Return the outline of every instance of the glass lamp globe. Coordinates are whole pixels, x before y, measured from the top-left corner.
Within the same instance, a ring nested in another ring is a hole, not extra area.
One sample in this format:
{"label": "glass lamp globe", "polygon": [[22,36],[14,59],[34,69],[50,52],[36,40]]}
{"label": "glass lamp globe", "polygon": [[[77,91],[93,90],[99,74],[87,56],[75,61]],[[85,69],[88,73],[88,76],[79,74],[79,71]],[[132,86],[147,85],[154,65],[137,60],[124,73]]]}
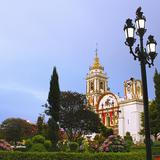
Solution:
{"label": "glass lamp globe", "polygon": [[156,53],[156,45],[157,45],[156,41],[155,41],[153,36],[151,34],[148,38],[147,45],[147,50],[148,54],[152,53]]}
{"label": "glass lamp globe", "polygon": [[124,25],[124,30],[126,39],[126,43],[125,41],[126,45],[130,46],[134,46],[133,45],[135,41],[134,37],[135,31],[135,26],[133,24],[131,19],[127,19],[126,22],[125,27]]}
{"label": "glass lamp globe", "polygon": [[139,29],[145,29],[145,20],[146,22],[145,18],[137,18],[135,22],[136,22],[136,28]]}
{"label": "glass lamp globe", "polygon": [[125,33],[126,39],[129,38],[134,38],[134,30],[136,30],[132,27],[126,27],[125,29]]}

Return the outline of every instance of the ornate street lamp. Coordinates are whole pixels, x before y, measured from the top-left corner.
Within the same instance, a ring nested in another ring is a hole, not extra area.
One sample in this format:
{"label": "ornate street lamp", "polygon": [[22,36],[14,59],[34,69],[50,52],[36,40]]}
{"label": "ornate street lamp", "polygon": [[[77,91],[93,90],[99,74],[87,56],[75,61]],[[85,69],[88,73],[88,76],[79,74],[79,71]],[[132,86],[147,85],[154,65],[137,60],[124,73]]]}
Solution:
{"label": "ornate street lamp", "polygon": [[[135,21],[136,25],[136,29],[135,26],[134,24],[133,24],[131,19],[127,19],[124,28],[126,39],[125,45],[129,46],[130,52],[134,57],[135,61],[137,59],[140,61],[141,69],[142,83],[143,89],[143,93],[144,113],[144,126],[145,132],[146,152],[146,158],[147,160],[151,160],[152,158],[151,146],[150,129],[149,118],[148,99],[147,81],[146,74],[146,64],[150,65],[148,66],[150,67],[154,65],[154,60],[157,55],[156,50],[156,46],[157,44],[155,40],[154,41],[154,36],[150,35],[148,38],[147,45],[146,43],[147,50],[147,52],[145,47],[143,47],[143,37],[146,31],[145,25],[146,19],[142,12],[141,11],[141,7],[139,7],[136,12],[136,17]],[[135,49],[135,53],[133,50],[133,46],[136,40],[134,37],[135,32],[135,30],[138,37],[139,35],[140,42]]]}
{"label": "ornate street lamp", "polygon": [[126,25],[124,27],[125,34],[126,38],[126,40],[125,44],[132,47],[135,41],[134,36],[135,30],[135,26],[133,24],[131,19],[127,19],[126,21]]}

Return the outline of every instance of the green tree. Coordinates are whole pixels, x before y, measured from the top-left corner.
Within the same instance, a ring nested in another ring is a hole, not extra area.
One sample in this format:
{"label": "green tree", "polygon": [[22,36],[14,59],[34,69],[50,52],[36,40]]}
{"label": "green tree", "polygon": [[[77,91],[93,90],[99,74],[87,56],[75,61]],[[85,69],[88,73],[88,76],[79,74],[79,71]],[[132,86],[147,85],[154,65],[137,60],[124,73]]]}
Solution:
{"label": "green tree", "polygon": [[[150,129],[151,133],[154,137],[156,140],[157,136],[157,135],[160,131],[160,124],[159,113],[160,113],[157,108],[156,102],[155,101],[151,101],[153,102],[150,102],[149,107],[149,111],[150,125]],[[142,128],[140,132],[141,135],[144,135],[144,113],[142,113],[141,116],[141,124]]]}
{"label": "green tree", "polygon": [[127,147],[127,148],[131,149],[130,148],[134,143],[133,144],[133,139],[131,135],[130,136],[130,132],[126,132],[126,135],[124,136],[124,140]]}
{"label": "green tree", "polygon": [[45,113],[49,116],[48,125],[48,136],[49,138],[52,142],[55,147],[58,141],[58,135],[59,125],[58,127],[59,119],[60,103],[60,90],[59,86],[58,75],[56,69],[56,67],[54,67],[50,82],[50,88],[48,96],[48,104],[45,105],[46,108]]}
{"label": "green tree", "polygon": [[160,72],[159,74],[156,68],[154,76],[154,80],[155,96],[155,100],[151,103],[150,108],[150,117],[151,121],[150,122],[151,130],[151,134],[153,134],[156,140],[157,136],[157,135],[160,131]]}
{"label": "green tree", "polygon": [[[144,126],[144,112],[142,112],[141,115],[141,129],[139,133],[139,134],[144,136],[145,135]],[[151,120],[150,119],[150,121],[151,121]]]}
{"label": "green tree", "polygon": [[[83,94],[77,93],[79,92],[77,92],[65,91],[61,92],[60,100],[61,98],[60,103],[61,107],[61,111],[65,110],[66,112],[70,112],[71,110],[75,110],[81,108],[83,108],[84,103],[86,100],[86,96]],[[61,116],[63,113],[64,112],[61,112]]]}
{"label": "green tree", "polygon": [[[151,133],[155,138],[156,140],[157,136],[157,135],[160,131],[160,72],[159,74],[157,70],[155,70],[154,79],[155,96],[155,101],[154,99],[151,103],[150,101],[149,108],[150,127]],[[142,126],[142,131],[141,129],[140,134],[144,135],[144,114],[143,112],[141,116]]]}
{"label": "green tree", "polygon": [[4,139],[9,142],[12,143],[14,143],[16,145],[18,141],[20,141],[24,138],[26,138],[34,135],[38,132],[37,131],[35,127],[37,127],[29,123],[25,120],[18,118],[9,118],[5,120],[4,120],[1,125],[0,128],[2,134]]}
{"label": "green tree", "polygon": [[77,93],[78,92],[73,92],[67,91],[69,92],[65,92],[61,93],[61,114],[60,125],[65,131],[69,139],[69,140],[74,141],[78,138],[83,134],[87,134],[95,132],[96,133],[100,133],[106,131],[104,128],[105,128],[97,114],[87,109],[88,108],[84,106],[85,96],[85,95]]}
{"label": "green tree", "polygon": [[159,111],[160,109],[160,72],[159,74],[156,68],[154,76],[154,81],[155,95],[155,102],[158,109]]}
{"label": "green tree", "polygon": [[101,128],[101,133],[103,137],[108,138],[108,136],[113,135],[113,129],[111,128],[107,128],[102,124],[100,128]]}
{"label": "green tree", "polygon": [[44,124],[45,126],[44,119],[44,115],[40,115],[39,117],[38,115],[37,121],[36,125],[37,123],[37,132],[38,134],[42,134],[43,136],[44,128]]}
{"label": "green tree", "polygon": [[157,139],[157,135],[160,131],[160,116],[159,115],[160,113],[157,107],[156,101],[152,101],[152,103],[150,105],[150,121],[151,133],[155,138],[156,139]]}

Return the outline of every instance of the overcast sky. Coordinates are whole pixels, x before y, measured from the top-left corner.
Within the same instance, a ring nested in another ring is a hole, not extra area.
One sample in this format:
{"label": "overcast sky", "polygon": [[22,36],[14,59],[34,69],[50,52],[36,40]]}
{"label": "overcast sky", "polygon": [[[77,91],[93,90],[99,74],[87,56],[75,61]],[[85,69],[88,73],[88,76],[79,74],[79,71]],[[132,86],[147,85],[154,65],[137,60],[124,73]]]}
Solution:
{"label": "overcast sky", "polygon": [[[93,62],[95,54],[96,43],[98,43],[98,53],[101,64],[105,67],[105,71],[109,77],[109,86],[114,94],[119,93],[123,98],[123,82],[132,77],[139,79],[141,78],[139,61],[134,61],[132,55],[130,55],[128,47],[124,45],[125,38],[123,29],[126,18],[135,18],[135,11],[141,5],[147,20],[147,32],[145,38],[145,43],[149,34],[154,34],[158,44],[157,50],[160,54],[160,0],[154,0],[150,1],[146,0],[91,0],[4,0],[0,2],[0,89],[0,121],[10,117],[20,117],[35,122],[39,114],[45,110],[41,106],[46,102],[49,89],[49,83],[51,74],[54,66],[56,66],[59,75],[61,91],[67,90],[76,91],[81,93],[85,93],[85,78],[90,66]],[[155,66],[147,70],[149,98],[154,99],[154,89],[153,78],[155,67],[160,71],[160,56],[158,55],[155,62]]]}

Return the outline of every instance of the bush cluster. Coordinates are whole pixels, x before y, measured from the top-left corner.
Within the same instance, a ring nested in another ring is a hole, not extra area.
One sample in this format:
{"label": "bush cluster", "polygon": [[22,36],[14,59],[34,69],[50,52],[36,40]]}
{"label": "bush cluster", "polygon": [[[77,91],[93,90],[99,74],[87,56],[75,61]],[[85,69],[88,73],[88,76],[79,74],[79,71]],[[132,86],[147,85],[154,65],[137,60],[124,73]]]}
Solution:
{"label": "bush cluster", "polygon": [[123,139],[119,136],[115,135],[112,135],[110,136],[104,141],[102,145],[99,149],[100,151],[105,152],[127,152],[128,150]]}
{"label": "bush cluster", "polygon": [[52,150],[51,149],[51,145],[52,147],[51,141],[44,139],[46,138],[41,135],[37,135],[33,137],[31,138],[33,139],[30,139],[26,140],[25,144],[27,148],[28,151],[35,152],[44,152]]}
{"label": "bush cluster", "polygon": [[45,160],[64,160],[62,159],[69,160],[98,160],[96,159],[103,160],[123,160],[144,160],[145,158],[145,153],[82,153],[73,153],[67,152],[69,153],[59,152],[23,152],[7,152],[1,151],[0,154],[0,159],[7,160],[38,160],[42,159]]}

